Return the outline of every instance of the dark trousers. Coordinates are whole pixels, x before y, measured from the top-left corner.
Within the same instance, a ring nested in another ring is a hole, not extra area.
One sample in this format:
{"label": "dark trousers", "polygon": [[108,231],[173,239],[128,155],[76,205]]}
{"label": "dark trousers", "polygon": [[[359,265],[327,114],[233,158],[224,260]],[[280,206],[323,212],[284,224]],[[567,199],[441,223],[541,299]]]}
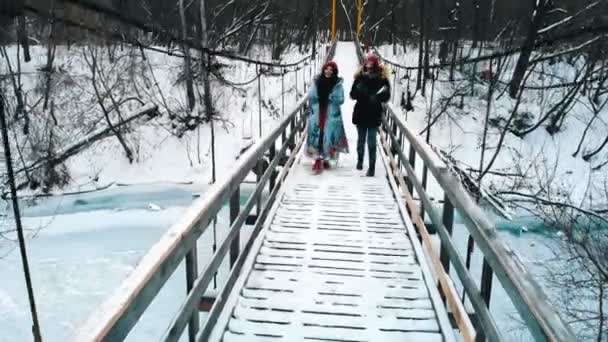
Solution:
{"label": "dark trousers", "polygon": [[377,136],[378,128],[374,127],[363,127],[360,125],[357,126],[358,133],[357,150],[358,158],[358,162],[362,163],[364,158],[365,152],[365,144],[367,139],[368,152],[369,154],[369,168],[372,169],[375,167],[376,157],[377,140]]}

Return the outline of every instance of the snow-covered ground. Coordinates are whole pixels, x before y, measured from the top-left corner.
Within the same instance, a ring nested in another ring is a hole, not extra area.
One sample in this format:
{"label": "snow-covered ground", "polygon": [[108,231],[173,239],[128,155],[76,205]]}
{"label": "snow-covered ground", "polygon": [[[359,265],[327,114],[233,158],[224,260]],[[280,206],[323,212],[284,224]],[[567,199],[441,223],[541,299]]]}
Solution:
{"label": "snow-covered ground", "polygon": [[[66,187],[54,192],[86,190],[106,186],[111,183],[188,182],[207,184],[211,181],[210,125],[204,124],[180,138],[175,135],[167,109],[179,116],[187,115],[185,84],[178,79],[183,70],[183,59],[156,52],[145,51],[145,61],[138,49],[118,48],[111,63],[105,47],[77,46],[57,47],[50,98],[54,105],[54,114],[58,122],[54,129],[57,150],[81,140],[96,129],[107,127],[92,84],[91,57],[96,56],[99,69],[96,74],[97,83],[101,93],[105,94],[103,79],[117,100],[134,97],[159,106],[162,116],[146,123],[135,123],[125,139],[135,155],[135,162],[130,164],[120,144],[114,136],[105,139],[66,161],[70,179]],[[212,79],[213,104],[221,120],[215,123],[218,170],[225,170],[237,157],[241,148],[270,130],[282,114],[281,77],[278,67],[271,70],[263,66],[260,86],[263,104],[259,113],[257,81],[235,88]],[[51,106],[43,112],[45,79],[39,70],[46,65],[46,46],[31,46],[32,62],[20,64],[23,93],[30,117],[30,139],[35,146],[39,132],[44,133]],[[285,112],[289,111],[304,92],[320,65],[320,57],[297,72],[290,68],[284,78],[285,92]],[[255,80],[256,65],[217,57],[224,80],[239,83]],[[31,153],[30,143],[22,133],[23,118],[15,130],[17,140],[27,158]],[[309,54],[294,49],[286,52],[278,63],[294,63]],[[18,50],[15,46],[8,46],[7,51],[13,72],[17,71]],[[249,56],[253,58],[266,61],[270,60],[268,49],[257,48]],[[123,116],[141,105],[136,101],[128,100],[121,108]],[[9,75],[8,63],[0,63],[0,75]],[[14,96],[9,96],[9,113],[14,111],[16,100]],[[12,91],[12,85],[7,76],[4,80],[5,89]],[[22,165],[13,146],[16,167]],[[104,102],[106,108],[112,108],[113,102],[106,98]],[[201,110],[198,105],[193,109],[196,116]],[[111,118],[119,120],[114,112]],[[262,131],[258,131],[260,118]],[[195,84],[197,89],[203,85]]]}
{"label": "snow-covered ground", "polygon": [[[608,198],[605,185],[608,180],[608,165],[598,170],[592,170],[608,160],[608,148],[586,162],[582,157],[586,152],[594,151],[604,141],[608,127],[608,107],[603,109],[589,128],[579,153],[574,157],[586,127],[594,115],[591,109],[590,96],[581,96],[569,109],[561,130],[550,136],[544,125],[521,138],[509,132],[505,136],[503,146],[491,170],[506,174],[524,174],[525,179],[488,174],[484,179],[484,187],[494,192],[514,189],[522,193],[532,194],[541,189],[546,190],[555,201],[567,200],[585,207],[606,205]],[[432,118],[440,114],[445,105],[440,100],[451,97],[458,88],[466,96],[454,96],[447,112],[440,117],[431,129],[430,143],[450,154],[458,161],[461,168],[479,170],[481,155],[481,145],[486,115],[488,82],[477,82],[472,96],[468,74],[461,74],[457,64],[453,83],[449,82],[449,67],[441,70],[431,95],[431,82],[429,81],[426,97],[420,96],[420,90],[413,101],[414,111],[407,114],[407,122],[415,132],[421,132],[427,127],[429,108],[433,97]],[[575,82],[577,73],[585,64],[581,57],[571,65],[562,59],[554,63],[545,62],[537,64],[525,86],[538,87]],[[532,89],[524,90],[518,114],[530,114],[532,125],[556,103],[563,99],[568,88],[562,87],[543,91]],[[504,90],[513,73],[517,56],[513,56],[506,64],[497,89],[494,94],[489,119],[507,121],[516,103]],[[406,79],[407,72],[394,66],[396,85],[393,100],[398,107],[408,86],[412,94],[416,93],[416,71],[409,71],[410,81]],[[402,65],[416,66],[418,59],[417,49],[411,47],[405,55],[400,48],[395,56],[391,45],[384,45],[378,49],[385,58]],[[484,169],[496,150],[502,129],[490,124],[487,139],[487,149],[484,161]],[[477,73],[488,69],[488,62],[480,62],[477,66]],[[473,66],[467,65],[465,71],[470,71]],[[430,63],[439,63],[435,58]]]}

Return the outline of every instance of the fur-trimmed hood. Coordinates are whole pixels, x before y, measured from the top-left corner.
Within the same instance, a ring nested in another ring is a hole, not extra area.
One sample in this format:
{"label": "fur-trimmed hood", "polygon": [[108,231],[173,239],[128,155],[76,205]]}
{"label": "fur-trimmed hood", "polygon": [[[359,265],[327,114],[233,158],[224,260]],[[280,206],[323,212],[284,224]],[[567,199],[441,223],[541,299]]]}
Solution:
{"label": "fur-trimmed hood", "polygon": [[[378,67],[380,76],[382,79],[389,80],[390,78],[391,71],[389,66],[385,64],[380,64]],[[362,64],[358,69],[354,75],[355,79],[361,76],[362,75],[364,66]]]}

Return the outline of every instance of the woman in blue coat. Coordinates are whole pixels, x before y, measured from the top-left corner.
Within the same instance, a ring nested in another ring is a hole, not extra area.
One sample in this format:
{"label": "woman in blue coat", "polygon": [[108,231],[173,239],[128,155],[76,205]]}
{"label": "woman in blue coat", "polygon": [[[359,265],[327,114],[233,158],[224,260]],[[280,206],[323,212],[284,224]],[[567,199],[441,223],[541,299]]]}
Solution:
{"label": "woman in blue coat", "polygon": [[338,77],[338,69],[335,62],[331,61],[323,65],[322,73],[315,80],[311,88],[309,97],[311,106],[311,114],[309,118],[307,146],[306,151],[308,156],[314,159],[313,167],[313,171],[319,172],[324,168],[330,168],[329,160],[337,160],[339,153],[348,153],[348,142],[346,136],[340,107],[344,102],[344,98],[343,79]]}

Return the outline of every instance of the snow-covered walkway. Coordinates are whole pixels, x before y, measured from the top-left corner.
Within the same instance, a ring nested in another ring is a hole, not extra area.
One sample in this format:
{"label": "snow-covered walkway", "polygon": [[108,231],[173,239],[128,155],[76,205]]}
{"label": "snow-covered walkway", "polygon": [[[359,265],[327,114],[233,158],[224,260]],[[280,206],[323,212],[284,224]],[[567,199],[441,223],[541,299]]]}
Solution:
{"label": "snow-covered walkway", "polygon": [[[311,175],[311,162],[302,156],[291,172],[264,228],[254,246],[228,303],[216,326],[213,338],[228,341],[297,341],[312,340],[335,341],[453,341],[453,333],[447,324],[447,316],[434,285],[423,268],[406,229],[406,219],[401,214],[386,177],[386,171],[379,157],[375,178],[363,177],[365,171],[356,171],[356,129],[350,122],[354,102],[347,98],[343,108],[343,116],[351,150],[350,155],[341,155],[339,166],[316,176]],[[358,65],[354,44],[350,41],[338,44],[335,58],[343,78],[346,96],[351,88],[353,75]]]}

